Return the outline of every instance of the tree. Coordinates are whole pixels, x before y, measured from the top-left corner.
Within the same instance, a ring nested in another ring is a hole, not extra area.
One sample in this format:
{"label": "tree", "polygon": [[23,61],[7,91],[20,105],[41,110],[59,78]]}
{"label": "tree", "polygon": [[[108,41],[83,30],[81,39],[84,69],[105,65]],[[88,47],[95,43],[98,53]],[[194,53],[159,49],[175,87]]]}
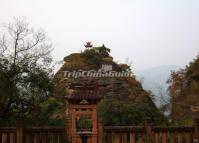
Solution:
{"label": "tree", "polygon": [[139,101],[134,102],[122,101],[123,100],[118,101],[117,99],[111,98],[105,98],[99,103],[98,108],[98,113],[101,118],[102,118],[105,125],[118,125],[122,126],[137,125],[142,125],[148,122],[148,120],[149,120],[155,124],[161,124],[165,123],[166,124],[167,122],[163,115],[156,107],[156,109],[152,109],[148,103]]}
{"label": "tree", "polygon": [[172,72],[169,81],[168,79],[170,96],[171,108],[171,117],[174,124],[192,124],[192,116],[191,107],[194,106],[199,106],[199,97],[198,99],[199,91],[199,56],[197,56],[196,59],[195,59],[187,65],[185,69],[182,69],[176,72]]}
{"label": "tree", "polygon": [[25,19],[15,18],[13,23],[11,23],[4,27],[4,32],[1,36],[0,41],[0,120],[8,116],[22,116],[31,117],[36,116],[40,109],[40,103],[46,100],[51,94],[53,90],[53,84],[52,80],[53,74],[52,59],[50,55],[52,49],[51,42],[47,38],[45,32],[42,30],[35,30],[31,28]]}
{"label": "tree", "polygon": [[108,48],[106,48],[104,44],[102,46],[98,47],[94,47],[91,49],[87,49],[83,52],[84,58],[85,56],[85,61],[89,64],[95,67],[99,67],[102,61],[102,59],[101,61],[102,57],[109,57],[109,54],[111,50]]}

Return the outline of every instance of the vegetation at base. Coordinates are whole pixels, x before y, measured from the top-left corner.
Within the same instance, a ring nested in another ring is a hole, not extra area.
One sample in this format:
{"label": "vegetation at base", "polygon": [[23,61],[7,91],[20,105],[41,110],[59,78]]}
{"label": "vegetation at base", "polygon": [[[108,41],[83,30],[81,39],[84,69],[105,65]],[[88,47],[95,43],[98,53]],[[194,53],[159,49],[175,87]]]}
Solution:
{"label": "vegetation at base", "polygon": [[107,125],[120,125],[124,126],[133,125],[143,125],[146,123],[152,123],[158,125],[166,124],[168,122],[167,121],[163,115],[158,109],[154,109],[150,107],[147,103],[137,102],[129,102],[131,103],[116,100],[114,99],[110,99],[106,98],[102,100],[98,106],[98,114],[102,119],[104,124]]}
{"label": "vegetation at base", "polygon": [[175,124],[188,125],[192,125],[193,123],[193,115],[191,110],[192,106],[199,106],[199,56],[197,56],[194,60],[187,65],[185,69],[182,69],[176,72],[172,72],[169,80],[168,81],[169,85],[170,83],[169,90],[171,99],[170,101],[171,119],[174,125]]}

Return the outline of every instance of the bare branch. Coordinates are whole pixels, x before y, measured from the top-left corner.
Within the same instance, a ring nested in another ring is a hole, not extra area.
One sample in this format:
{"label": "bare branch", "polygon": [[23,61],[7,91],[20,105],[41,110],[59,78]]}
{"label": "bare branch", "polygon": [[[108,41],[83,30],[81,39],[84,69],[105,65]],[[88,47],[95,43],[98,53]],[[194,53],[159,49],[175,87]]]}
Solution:
{"label": "bare branch", "polygon": [[32,39],[28,40],[27,39],[25,43],[24,40],[26,39],[21,39],[23,40],[22,43],[23,41],[23,46],[21,47],[20,48],[17,52],[18,53],[30,50],[36,47],[44,41],[45,41],[46,37],[44,32],[42,31],[40,31],[36,33],[33,31],[32,32],[34,33],[31,33]]}
{"label": "bare branch", "polygon": [[29,34],[30,30],[28,27],[28,23],[27,23],[25,18],[23,19],[15,18],[15,22],[14,23],[10,23],[8,26],[8,31],[10,35],[13,39],[16,39],[18,37],[19,40],[24,38],[25,37]]}
{"label": "bare branch", "polygon": [[[25,19],[16,18],[13,23],[8,25],[5,30],[5,34],[0,39],[0,56],[4,56],[4,59],[0,61],[2,66],[6,69],[7,75],[5,76],[11,84],[12,91],[5,91],[5,102],[2,104],[7,106],[2,110],[0,108],[0,116],[2,117],[12,108],[12,104],[18,108],[25,114],[24,109],[27,103],[28,104],[33,107],[37,105],[31,105],[27,102],[33,103],[32,100],[35,96],[44,97],[48,96],[48,92],[44,91],[47,89],[40,89],[43,88],[36,85],[32,87],[31,84],[32,80],[29,79],[31,75],[28,73],[39,74],[38,70],[44,71],[43,75],[44,74],[49,75],[53,72],[51,66],[52,59],[50,55],[51,51],[51,44],[47,39],[45,34],[42,30],[36,31],[29,27],[29,26]],[[34,79],[39,82],[40,82],[40,79]],[[26,112],[30,114],[30,111]]]}
{"label": "bare branch", "polygon": [[1,55],[8,49],[8,45],[7,44],[5,35],[4,34],[0,40],[0,55]]}

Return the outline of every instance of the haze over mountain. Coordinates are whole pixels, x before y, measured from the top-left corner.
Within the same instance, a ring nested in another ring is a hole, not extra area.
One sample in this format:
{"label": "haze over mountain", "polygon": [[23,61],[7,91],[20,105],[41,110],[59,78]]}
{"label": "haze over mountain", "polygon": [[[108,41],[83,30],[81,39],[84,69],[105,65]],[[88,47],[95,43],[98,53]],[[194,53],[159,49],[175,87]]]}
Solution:
{"label": "haze over mountain", "polygon": [[44,28],[49,37],[52,41],[54,50],[52,55],[55,61],[60,61],[64,56],[81,50],[86,41],[91,41],[96,46],[100,46],[103,44],[112,49],[112,55],[116,61],[125,61],[126,57],[131,57],[135,69],[143,69],[165,64],[183,65],[191,60],[198,54],[199,36],[199,0],[1,0],[0,9],[0,24],[3,25],[12,21],[14,17],[26,17],[31,26],[40,28]]}
{"label": "haze over mountain", "polygon": [[175,71],[179,69],[180,69],[180,67],[175,65],[163,65],[161,66],[155,67],[142,70],[135,71],[136,79],[140,81],[141,82],[144,89],[152,91],[152,92],[155,96],[155,101],[157,105],[158,106],[159,106],[161,102],[161,98],[163,98],[167,99],[168,98],[167,87],[168,89],[168,84],[166,82],[169,78],[171,71]]}

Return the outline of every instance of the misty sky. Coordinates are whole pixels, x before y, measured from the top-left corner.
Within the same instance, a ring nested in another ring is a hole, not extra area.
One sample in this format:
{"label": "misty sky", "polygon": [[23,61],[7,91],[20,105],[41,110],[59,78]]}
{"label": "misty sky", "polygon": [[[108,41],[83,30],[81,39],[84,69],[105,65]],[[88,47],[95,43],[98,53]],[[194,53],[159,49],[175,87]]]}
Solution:
{"label": "misty sky", "polygon": [[12,21],[14,17],[26,16],[32,27],[40,28],[38,27],[44,28],[54,45],[53,57],[57,60],[62,60],[63,57],[73,52],[78,52],[84,49],[85,41],[92,41],[93,45],[98,46],[104,44],[113,51],[111,53],[117,62],[126,62],[126,59],[129,58],[129,62],[132,61],[133,70],[138,70],[161,65],[174,65],[183,66],[187,64],[198,54],[199,50],[199,0],[0,0],[0,23],[6,23]]}

